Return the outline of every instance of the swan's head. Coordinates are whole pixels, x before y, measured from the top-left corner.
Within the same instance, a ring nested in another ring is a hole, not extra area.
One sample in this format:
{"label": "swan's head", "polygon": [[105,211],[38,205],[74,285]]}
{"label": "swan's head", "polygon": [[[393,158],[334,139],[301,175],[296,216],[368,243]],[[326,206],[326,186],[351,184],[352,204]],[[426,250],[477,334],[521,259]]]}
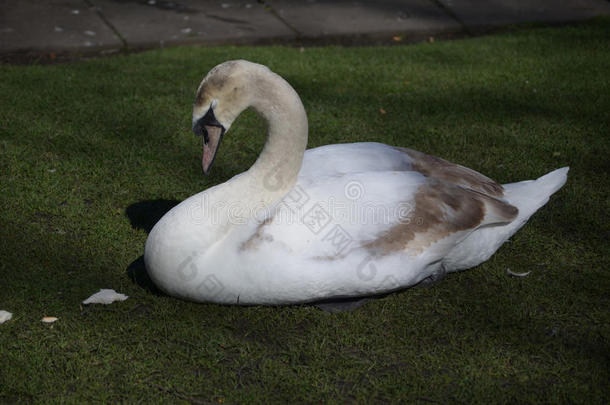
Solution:
{"label": "swan's head", "polygon": [[267,69],[265,66],[242,60],[224,62],[215,67],[205,76],[198,89],[194,105],[192,126],[194,134],[203,138],[203,150],[202,165],[204,174],[208,173],[218,149],[223,136],[238,115],[251,104],[251,93],[248,89],[252,81],[256,80],[251,76],[262,68]]}

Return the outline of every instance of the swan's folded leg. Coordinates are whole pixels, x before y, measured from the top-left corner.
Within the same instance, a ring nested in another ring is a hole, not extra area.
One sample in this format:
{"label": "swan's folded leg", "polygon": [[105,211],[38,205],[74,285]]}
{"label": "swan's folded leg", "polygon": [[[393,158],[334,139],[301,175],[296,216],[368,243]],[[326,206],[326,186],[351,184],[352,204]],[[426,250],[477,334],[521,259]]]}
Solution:
{"label": "swan's folded leg", "polygon": [[424,279],[414,286],[415,287],[430,287],[434,285],[440,281],[446,276],[447,272],[445,270],[435,273],[428,277]]}

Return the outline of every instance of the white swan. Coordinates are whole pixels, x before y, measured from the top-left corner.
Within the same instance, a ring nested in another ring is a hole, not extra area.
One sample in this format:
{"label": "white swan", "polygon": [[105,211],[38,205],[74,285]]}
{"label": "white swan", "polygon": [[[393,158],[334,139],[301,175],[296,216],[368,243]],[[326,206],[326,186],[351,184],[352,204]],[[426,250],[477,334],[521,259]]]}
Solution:
{"label": "white swan", "polygon": [[193,301],[229,304],[288,304],[380,294],[414,285],[427,278],[475,266],[486,260],[540,208],[566,182],[568,168],[558,169],[536,180],[502,185],[470,169],[412,150],[375,143],[362,143],[329,145],[306,151],[308,128],[306,113],[297,93],[287,82],[264,66],[246,61],[229,61],[212,69],[199,86],[193,112],[193,131],[203,137],[203,169],[207,174],[225,132],[244,109],[252,107],[268,121],[268,139],[260,156],[251,168],[227,181],[190,197],[167,213],[150,232],[145,249],[145,263],[152,280],[168,294]]}

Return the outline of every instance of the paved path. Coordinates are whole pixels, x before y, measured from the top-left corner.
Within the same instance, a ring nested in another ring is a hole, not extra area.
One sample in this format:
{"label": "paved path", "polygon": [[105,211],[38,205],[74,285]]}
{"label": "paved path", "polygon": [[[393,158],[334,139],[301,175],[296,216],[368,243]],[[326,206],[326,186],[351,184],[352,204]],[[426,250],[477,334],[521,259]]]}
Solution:
{"label": "paved path", "polygon": [[413,41],[434,36],[459,36],[521,22],[546,22],[550,23],[583,20],[599,15],[610,15],[610,0],[360,0],[177,0],[173,1],[149,0],[0,0],[0,54],[25,52],[36,53],[110,53],[125,49],[138,49],[180,44],[249,44],[272,43],[387,43],[393,41]]}

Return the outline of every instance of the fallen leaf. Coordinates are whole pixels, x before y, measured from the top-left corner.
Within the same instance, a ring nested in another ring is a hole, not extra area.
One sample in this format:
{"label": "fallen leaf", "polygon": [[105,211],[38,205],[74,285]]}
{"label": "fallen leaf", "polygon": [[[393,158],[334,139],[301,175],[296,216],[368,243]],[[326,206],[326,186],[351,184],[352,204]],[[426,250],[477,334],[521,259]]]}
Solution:
{"label": "fallen leaf", "polygon": [[393,36],[392,40],[396,42],[398,42],[402,41],[403,37],[401,36]]}
{"label": "fallen leaf", "polygon": [[435,42],[435,38],[431,36],[428,38],[428,42],[432,43]]}
{"label": "fallen leaf", "polygon": [[52,323],[58,320],[58,318],[57,317],[47,316],[45,317],[43,317],[41,321],[44,323]]}
{"label": "fallen leaf", "polygon": [[385,110],[382,108],[379,110],[380,114],[386,114],[387,113],[386,110]]}

